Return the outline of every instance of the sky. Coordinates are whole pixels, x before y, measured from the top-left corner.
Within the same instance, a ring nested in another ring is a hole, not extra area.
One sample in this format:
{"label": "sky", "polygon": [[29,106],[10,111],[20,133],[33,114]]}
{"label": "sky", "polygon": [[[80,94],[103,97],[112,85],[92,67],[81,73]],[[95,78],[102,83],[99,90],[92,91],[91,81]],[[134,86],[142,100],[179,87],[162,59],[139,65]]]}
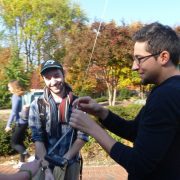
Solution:
{"label": "sky", "polygon": [[152,22],[157,21],[163,24],[168,25],[172,27],[176,26],[180,26],[180,0],[126,0],[72,0],[72,2],[77,3],[79,4],[81,8],[86,14],[90,21],[90,23],[96,20],[108,22],[112,20],[113,18],[117,24],[121,24],[122,19],[126,24],[131,24],[131,23],[139,21],[146,24]]}

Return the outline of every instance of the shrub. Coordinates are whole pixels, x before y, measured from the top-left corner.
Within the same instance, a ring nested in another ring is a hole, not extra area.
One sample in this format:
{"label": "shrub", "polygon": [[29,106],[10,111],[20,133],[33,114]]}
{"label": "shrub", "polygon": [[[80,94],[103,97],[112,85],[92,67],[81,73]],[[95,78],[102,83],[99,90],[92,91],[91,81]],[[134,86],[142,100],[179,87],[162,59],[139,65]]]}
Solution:
{"label": "shrub", "polygon": [[108,101],[108,97],[104,96],[94,99],[97,100],[95,101],[99,103],[100,102]]}
{"label": "shrub", "polygon": [[137,114],[142,107],[142,105],[136,104],[131,104],[125,107],[121,106],[109,106],[108,109],[109,109],[116,114],[127,120],[132,120]]}
{"label": "shrub", "polygon": [[[131,120],[136,116],[140,109],[141,109],[142,105],[133,104],[125,107],[119,106],[109,106],[108,109],[109,109],[116,114],[117,114],[123,118],[128,119],[126,120]],[[84,151],[88,151],[93,149],[94,146],[95,148],[97,143],[94,138],[90,137],[90,138],[89,142],[86,143],[84,148],[83,149]],[[120,137],[110,132],[108,132],[116,141],[123,142],[123,139]]]}
{"label": "shrub", "polygon": [[4,121],[0,121],[0,148],[1,146],[0,151],[0,155],[6,155],[10,154],[9,155],[14,153],[15,151],[14,152],[10,145],[10,142],[11,134],[10,132],[6,133],[5,132],[5,128],[6,122]]}
{"label": "shrub", "polygon": [[124,88],[120,90],[120,93],[118,97],[117,96],[117,100],[122,101],[120,100],[128,99],[134,95],[134,92],[126,88]]}
{"label": "shrub", "polygon": [[1,109],[7,109],[11,107],[11,98],[10,100],[11,94],[9,92],[7,88],[7,84],[4,84],[4,82],[0,82],[0,105]]}
{"label": "shrub", "polygon": [[[5,130],[6,121],[0,121],[0,156],[8,155],[16,153],[11,147],[10,144],[11,132],[9,133],[5,133],[4,128]],[[108,107],[111,111],[115,113],[128,120],[130,120],[134,118],[142,106],[142,105],[133,104],[126,107],[118,106]],[[94,138],[90,137],[90,138],[89,142],[86,143],[83,149],[84,152],[88,153],[92,153],[97,146],[97,143]],[[31,140],[31,132],[29,128],[26,134],[25,145],[30,148],[33,143]],[[108,133],[116,140],[120,142],[123,142],[123,139],[110,132]]]}
{"label": "shrub", "polygon": [[[16,151],[12,149],[10,144],[12,133],[11,131],[7,133],[5,131],[6,121],[0,121],[0,148],[1,146],[0,151],[0,156],[2,156],[14,154],[16,153]],[[31,137],[31,133],[29,128],[28,131],[26,133],[25,138],[25,142],[24,142],[26,146],[27,147],[28,147],[32,144]]]}

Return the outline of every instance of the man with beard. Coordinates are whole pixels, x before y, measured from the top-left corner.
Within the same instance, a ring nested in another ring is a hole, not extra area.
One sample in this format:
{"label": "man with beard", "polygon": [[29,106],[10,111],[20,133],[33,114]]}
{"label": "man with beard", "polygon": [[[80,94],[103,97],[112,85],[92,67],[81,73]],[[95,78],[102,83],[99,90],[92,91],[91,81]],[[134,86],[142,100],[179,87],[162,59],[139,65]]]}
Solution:
{"label": "man with beard", "polygon": [[[132,69],[138,72],[142,80],[142,84],[154,84],[156,85],[147,99],[146,104],[132,121],[127,121],[98,104],[94,100],[89,97],[82,97],[74,101],[74,105],[78,105],[79,109],[74,109],[70,119],[70,125],[75,128],[87,133],[96,139],[99,143],[115,161],[124,167],[127,171],[129,180],[180,180],[180,95],[180,72],[177,67],[179,63],[180,53],[180,41],[178,35],[169,27],[156,22],[145,26],[134,34],[133,39],[135,41],[134,50],[134,56]],[[83,111],[91,114],[99,118],[100,123],[106,128],[117,135],[134,143],[133,147],[129,147],[115,140],[107,134],[105,130],[94,121],[86,114]]]}
{"label": "man with beard", "polygon": [[[43,63],[41,67],[41,74],[45,83],[44,94],[39,98],[33,101],[30,108],[29,119],[29,125],[32,131],[32,138],[35,144],[36,157],[42,159],[42,169],[44,173],[45,179],[51,180],[56,179],[79,180],[80,165],[79,158],[80,160],[79,152],[80,150],[88,139],[87,135],[79,131],[74,130],[69,124],[69,120],[72,109],[72,102],[77,98],[73,95],[72,90],[69,85],[65,81],[64,72],[63,68],[59,62],[52,60],[48,60]],[[63,175],[61,174],[63,170],[64,171]]]}

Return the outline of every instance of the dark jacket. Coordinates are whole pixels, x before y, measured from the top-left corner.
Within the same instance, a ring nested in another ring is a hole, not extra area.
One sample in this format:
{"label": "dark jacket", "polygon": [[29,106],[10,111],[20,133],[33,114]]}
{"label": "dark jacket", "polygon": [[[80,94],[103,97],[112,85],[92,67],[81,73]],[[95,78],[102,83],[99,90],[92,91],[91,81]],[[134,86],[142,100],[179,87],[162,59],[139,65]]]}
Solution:
{"label": "dark jacket", "polygon": [[145,106],[141,110],[137,116],[133,121],[127,121],[110,112],[108,116],[102,123],[105,127],[119,136],[134,142],[134,147],[132,148],[122,144],[118,142],[113,146],[111,150],[110,155],[114,160],[125,168],[129,174],[128,180],[180,180],[180,76],[175,76],[170,78],[165,81],[160,85],[154,88],[148,98]]}

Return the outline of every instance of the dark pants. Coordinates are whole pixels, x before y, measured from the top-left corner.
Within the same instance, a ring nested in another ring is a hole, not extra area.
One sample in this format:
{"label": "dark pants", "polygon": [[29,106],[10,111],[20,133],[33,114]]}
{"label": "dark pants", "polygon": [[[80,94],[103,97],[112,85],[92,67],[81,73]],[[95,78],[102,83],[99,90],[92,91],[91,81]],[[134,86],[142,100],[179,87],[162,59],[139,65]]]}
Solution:
{"label": "dark pants", "polygon": [[17,124],[15,127],[13,134],[12,132],[11,143],[11,147],[17,151],[20,155],[20,161],[24,162],[25,160],[25,158],[23,154],[26,150],[26,148],[24,144],[26,129],[27,131],[28,124]]}

